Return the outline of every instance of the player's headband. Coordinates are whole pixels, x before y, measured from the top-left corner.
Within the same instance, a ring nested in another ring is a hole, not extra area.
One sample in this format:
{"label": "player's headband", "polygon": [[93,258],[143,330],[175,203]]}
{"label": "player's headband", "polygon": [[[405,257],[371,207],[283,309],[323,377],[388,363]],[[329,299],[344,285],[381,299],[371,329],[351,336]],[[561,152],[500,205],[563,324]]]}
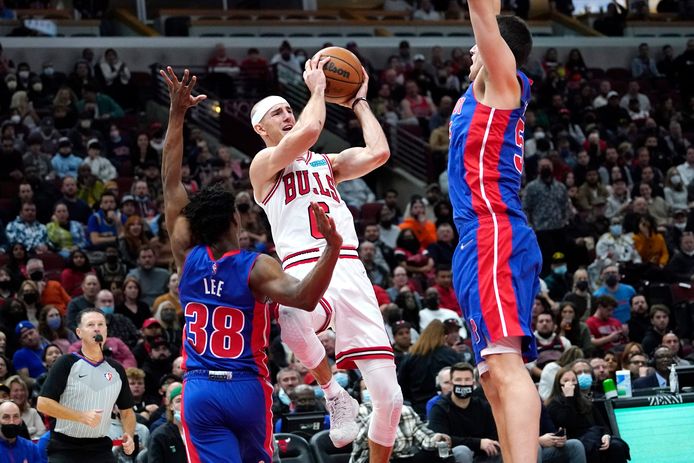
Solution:
{"label": "player's headband", "polygon": [[289,103],[282,97],[273,95],[265,98],[258,103],[255,108],[255,113],[252,115],[251,120],[252,126],[257,125],[263,118],[271,108],[279,104],[284,104],[289,106]]}

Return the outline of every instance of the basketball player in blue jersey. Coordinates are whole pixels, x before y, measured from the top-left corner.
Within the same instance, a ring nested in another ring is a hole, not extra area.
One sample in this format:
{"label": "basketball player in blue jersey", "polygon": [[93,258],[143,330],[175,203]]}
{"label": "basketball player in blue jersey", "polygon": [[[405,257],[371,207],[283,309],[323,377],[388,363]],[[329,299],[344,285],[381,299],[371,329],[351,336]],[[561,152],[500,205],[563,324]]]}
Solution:
{"label": "basketball player in blue jersey", "polygon": [[265,255],[238,249],[239,218],[234,205],[234,195],[219,185],[208,187],[189,199],[181,180],[183,145],[182,131],[186,110],[205,99],[204,95],[190,96],[197,79],[186,70],[181,81],[169,66],[162,74],[168,86],[171,100],[168,128],[164,145],[162,164],[166,224],[176,265],[181,276],[179,294],[185,317],[183,348],[184,367],[183,400],[181,419],[188,456],[190,462],[269,463],[272,459],[272,392],[266,360],[270,322],[266,299],[310,311],[315,308],[330,283],[343,241],[333,223],[316,203],[311,205],[312,217],[327,243],[326,249],[310,273],[300,280],[285,273],[277,261]]}
{"label": "basketball player in blue jersey", "polygon": [[504,463],[523,463],[536,461],[540,406],[538,394],[523,362],[537,357],[530,317],[538,288],[541,257],[536,238],[522,210],[519,196],[523,163],[525,110],[530,97],[530,80],[517,69],[525,63],[532,47],[532,38],[526,24],[515,16],[499,16],[500,0],[468,0],[468,6],[476,44],[472,49],[471,84],[454,108],[450,124],[450,144],[448,170],[450,198],[454,209],[454,219],[460,235],[460,243],[454,254],[454,286],[471,333],[482,385],[493,410]]}

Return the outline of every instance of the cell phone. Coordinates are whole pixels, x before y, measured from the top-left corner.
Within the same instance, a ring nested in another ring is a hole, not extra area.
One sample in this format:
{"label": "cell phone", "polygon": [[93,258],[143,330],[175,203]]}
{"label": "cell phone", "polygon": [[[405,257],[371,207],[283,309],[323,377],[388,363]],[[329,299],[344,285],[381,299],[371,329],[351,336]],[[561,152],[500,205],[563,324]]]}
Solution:
{"label": "cell phone", "polygon": [[560,427],[557,432],[554,433],[554,436],[559,437],[564,437],[566,433],[566,432],[565,428],[561,427]]}

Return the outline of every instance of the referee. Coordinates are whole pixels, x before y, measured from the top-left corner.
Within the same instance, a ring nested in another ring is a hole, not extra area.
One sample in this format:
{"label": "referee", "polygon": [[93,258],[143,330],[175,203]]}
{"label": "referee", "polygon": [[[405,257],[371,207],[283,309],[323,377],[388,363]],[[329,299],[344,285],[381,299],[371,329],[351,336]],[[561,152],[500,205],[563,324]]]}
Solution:
{"label": "referee", "polygon": [[82,349],[78,352],[61,356],[50,370],[38,400],[37,409],[44,414],[57,419],[48,447],[49,463],[95,463],[116,462],[112,450],[112,442],[109,437],[110,417],[114,404],[118,406],[124,431],[122,442],[124,453],[130,456],[134,451],[135,444],[133,439],[136,423],[133,400],[123,366],[113,360],[104,358],[101,346],[106,339],[107,331],[106,318],[100,309],[89,308],[80,312],[77,318],[76,334],[82,341]]}

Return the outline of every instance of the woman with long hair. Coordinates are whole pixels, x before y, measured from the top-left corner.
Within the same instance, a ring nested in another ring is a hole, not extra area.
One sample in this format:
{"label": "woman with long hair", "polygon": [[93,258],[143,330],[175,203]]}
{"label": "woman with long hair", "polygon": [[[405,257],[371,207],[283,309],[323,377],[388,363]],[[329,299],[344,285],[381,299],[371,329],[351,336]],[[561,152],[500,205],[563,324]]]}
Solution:
{"label": "woman with long hair", "polygon": [[10,376],[14,374],[12,367],[11,360],[3,354],[0,354],[0,384],[3,384]]}
{"label": "woman with long hair", "polygon": [[163,333],[167,340],[172,352],[177,352],[180,350],[182,337],[182,328],[177,314],[175,305],[169,301],[164,301],[155,308],[154,314],[154,318],[158,320],[162,328]]}
{"label": "woman with long hair", "polygon": [[70,254],[66,262],[66,266],[61,273],[60,279],[64,289],[72,298],[77,297],[82,295],[82,282],[87,274],[95,274],[95,271],[92,267],[87,254],[80,249],[75,249]]}
{"label": "woman with long hair", "polygon": [[669,253],[663,235],[658,231],[656,221],[651,215],[645,215],[639,219],[638,228],[638,232],[634,234],[633,239],[635,248],[640,255],[643,262],[657,268],[661,268],[665,266],[669,259]]}
{"label": "woman with long hair", "polygon": [[20,409],[22,419],[27,427],[31,439],[38,439],[46,432],[46,428],[41,417],[36,409],[31,407],[29,389],[25,381],[18,375],[10,377],[5,383],[10,389],[10,398]]}
{"label": "woman with long hair", "polygon": [[679,172],[676,167],[671,167],[666,174],[664,191],[665,201],[671,214],[672,212],[678,210],[688,210],[688,195],[687,188]]}
{"label": "woman with long hair", "polygon": [[122,303],[118,304],[115,309],[115,312],[125,316],[131,320],[136,327],[140,327],[146,319],[151,316],[150,309],[148,305],[140,299],[141,295],[141,287],[139,281],[133,276],[126,277],[122,286],[123,299]]}
{"label": "woman with long hair", "polygon": [[64,353],[68,352],[70,345],[78,340],[74,333],[66,328],[64,319],[57,308],[52,306],[44,306],[39,315],[38,326],[39,334],[48,341],[56,345]]}
{"label": "woman with long hair", "polygon": [[587,325],[578,318],[576,311],[576,306],[570,302],[561,302],[559,305],[559,311],[555,316],[555,321],[558,333],[568,339],[572,345],[580,347],[585,352],[590,352],[593,348],[590,333]]}
{"label": "woman with long hair", "polygon": [[16,297],[24,303],[28,320],[34,324],[38,324],[38,317],[41,307],[40,299],[41,297],[39,287],[37,283],[31,280],[26,280],[21,283]]}
{"label": "woman with long hair", "polygon": [[598,410],[594,408],[592,402],[579,390],[577,377],[572,368],[568,366],[561,369],[556,375],[551,394],[545,403],[554,424],[565,429],[567,439],[580,439],[585,449],[588,463],[626,463],[629,453],[629,449],[625,442],[618,438],[610,435]]}
{"label": "woman with long hair", "polygon": [[12,280],[12,275],[8,267],[0,267],[0,313],[7,301],[14,297],[14,284]]}
{"label": "woman with long hair", "polygon": [[26,273],[26,266],[29,259],[27,249],[24,244],[18,242],[11,244],[8,263],[8,268],[10,271],[13,281],[15,285],[13,289],[17,289],[20,282],[29,276]]}
{"label": "woman with long hair", "polygon": [[429,278],[433,277],[434,269],[434,260],[426,253],[419,240],[412,229],[406,228],[401,231],[396,241],[396,247],[394,253],[394,258],[398,266],[404,267],[416,283],[418,290],[423,291],[427,286]]}
{"label": "woman with long hair", "polygon": [[34,386],[34,389],[38,395],[39,394],[45,382],[49,372],[52,367],[57,359],[65,352],[68,350],[62,350],[57,344],[51,343],[46,346],[43,351],[42,358],[43,363],[46,368],[46,372],[45,372],[38,377]]}
{"label": "woman with long hair", "polygon": [[50,244],[62,257],[67,258],[70,256],[70,252],[79,249],[85,248],[87,245],[86,237],[83,225],[76,221],[70,219],[68,208],[64,202],[60,201],[54,205],[52,220],[47,225],[47,230],[48,240]]}
{"label": "woman with long hair", "polygon": [[126,221],[122,228],[122,233],[119,239],[119,243],[118,247],[121,259],[125,262],[128,268],[135,268],[137,264],[138,255],[140,247],[148,243],[143,219],[138,215],[131,215]]}
{"label": "woman with long hair", "polygon": [[404,399],[410,401],[412,407],[421,417],[425,416],[425,409],[427,401],[436,394],[435,376],[443,367],[452,365],[463,360],[462,356],[457,353],[446,344],[446,333],[444,324],[438,320],[433,320],[422,332],[418,340],[410,349],[409,354],[404,357],[399,366],[398,373],[398,382],[402,389]]}
{"label": "woman with long hair", "polygon": [[538,390],[541,398],[545,400],[550,396],[556,375],[559,370],[571,364],[576,360],[584,357],[584,352],[578,346],[572,346],[563,352],[557,361],[548,363],[542,370],[540,381],[538,386]]}

